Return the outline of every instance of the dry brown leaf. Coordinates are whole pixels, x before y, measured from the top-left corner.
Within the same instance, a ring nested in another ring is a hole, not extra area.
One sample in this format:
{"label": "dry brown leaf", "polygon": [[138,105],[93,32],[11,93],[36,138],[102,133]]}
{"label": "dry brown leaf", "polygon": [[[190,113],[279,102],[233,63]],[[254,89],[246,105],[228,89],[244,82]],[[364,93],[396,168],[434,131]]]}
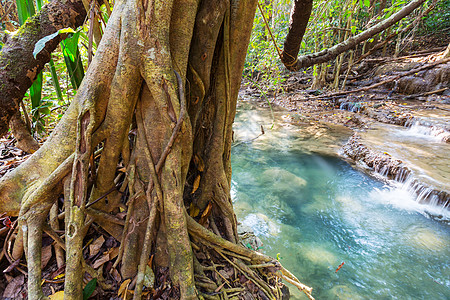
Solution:
{"label": "dry brown leaf", "polygon": [[41,263],[41,269],[44,269],[48,263],[52,256],[52,246],[51,244],[47,246],[42,248]]}
{"label": "dry brown leaf", "polygon": [[112,276],[116,282],[120,282],[122,280],[120,275],[118,271],[116,270],[118,269],[112,268],[110,272]]}
{"label": "dry brown leaf", "polygon": [[204,217],[208,217],[211,211],[212,206],[212,202],[209,202],[206,208],[202,214],[201,216],[202,218]]}
{"label": "dry brown leaf", "polygon": [[109,255],[109,259],[111,260],[117,257],[119,253],[119,247],[114,247],[112,248],[108,251]]}
{"label": "dry brown leaf", "polygon": [[192,194],[195,193],[195,192],[198,188],[200,183],[201,176],[199,175],[195,178],[194,182],[193,187],[192,193],[191,191]]}
{"label": "dry brown leaf", "polygon": [[120,297],[122,297],[122,295],[126,295],[128,288],[129,285],[131,281],[131,279],[125,279],[127,280],[123,281],[119,288],[118,295]]}
{"label": "dry brown leaf", "polygon": [[104,264],[109,261],[109,254],[107,251],[106,254],[104,254],[98,259],[94,262],[93,267],[95,269],[96,269]]}
{"label": "dry brown leaf", "polygon": [[90,256],[92,256],[96,255],[99,251],[101,247],[105,241],[105,240],[102,234],[101,236],[94,241],[90,246],[89,244],[89,250]]}
{"label": "dry brown leaf", "polygon": [[20,294],[21,291],[24,284],[24,275],[18,275],[20,276],[16,277],[8,284],[3,293],[3,298],[20,299],[21,299]]}

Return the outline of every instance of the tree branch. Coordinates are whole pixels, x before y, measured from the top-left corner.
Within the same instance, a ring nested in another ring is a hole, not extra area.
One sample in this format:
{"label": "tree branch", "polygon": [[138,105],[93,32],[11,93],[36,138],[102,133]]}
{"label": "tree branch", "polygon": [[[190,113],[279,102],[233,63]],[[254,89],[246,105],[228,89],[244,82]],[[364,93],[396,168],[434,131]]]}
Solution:
{"label": "tree branch", "polygon": [[[335,58],[340,54],[353,48],[358,44],[383,31],[408,15],[427,0],[413,0],[400,11],[383,21],[361,33],[346,40],[328,49],[318,52],[298,57],[296,60],[292,61],[293,57],[297,55],[292,55],[294,51],[288,53],[293,56],[289,60],[285,59],[289,62],[287,65],[283,58],[283,62],[290,71],[297,71],[304,68],[329,61]],[[300,18],[302,14],[295,15],[295,7],[291,16],[292,20],[291,23],[295,22],[295,18]],[[294,50],[299,48],[301,39],[297,39],[298,46]],[[296,6],[299,1],[295,1]],[[298,54],[298,49],[296,53]],[[291,33],[291,26],[290,31]]]}
{"label": "tree branch", "polygon": [[0,137],[7,133],[9,120],[19,110],[19,103],[39,73],[49,61],[51,52],[55,49],[61,40],[59,36],[48,42],[43,51],[34,58],[33,55],[34,46],[40,39],[54,33],[58,30],[64,28],[71,27],[75,28],[83,24],[86,14],[81,0],[67,0],[61,1],[55,0],[44,6],[38,14],[31,18],[14,34],[8,37],[0,55]]}

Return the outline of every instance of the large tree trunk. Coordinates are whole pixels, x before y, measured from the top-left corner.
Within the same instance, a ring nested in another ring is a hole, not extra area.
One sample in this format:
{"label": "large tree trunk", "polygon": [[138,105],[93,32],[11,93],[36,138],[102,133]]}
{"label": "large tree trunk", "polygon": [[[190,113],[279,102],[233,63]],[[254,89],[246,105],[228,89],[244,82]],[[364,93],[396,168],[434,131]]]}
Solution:
{"label": "large tree trunk", "polygon": [[[289,33],[288,35],[285,44],[282,60],[286,67],[291,71],[295,71],[332,60],[340,54],[353,48],[358,44],[383,31],[408,15],[425,2],[427,0],[413,0],[402,9],[385,20],[354,36],[328,49],[315,53],[297,57],[302,37],[304,33],[305,23],[309,17],[303,7],[310,0],[301,0],[295,1],[295,5],[291,17],[291,22],[290,31],[295,29],[297,32],[293,38]],[[300,7],[296,8],[297,4]],[[299,24],[296,26],[293,24]]]}
{"label": "large tree trunk", "polygon": [[[271,258],[237,245],[237,223],[230,196],[231,167],[230,160],[232,129],[242,72],[257,1],[139,0],[118,0],[115,5],[99,47],[73,102],[47,142],[24,163],[0,181],[0,210],[19,217],[18,233],[10,260],[19,259],[24,249],[28,267],[28,290],[30,299],[41,299],[40,250],[43,229],[66,249],[65,299],[82,299],[83,277],[85,271],[98,278],[100,285],[107,288],[102,276],[86,264],[83,254],[84,239],[91,223],[95,223],[120,242],[120,253],[112,268],[120,267],[122,279],[133,279],[134,299],[140,299],[149,261],[157,278],[163,278],[166,269],[170,271],[169,298],[196,299],[200,293],[210,297],[222,288],[205,267],[205,256],[234,268],[241,278],[250,278],[266,298],[280,298],[276,274],[295,284],[309,295],[311,291]],[[45,225],[49,211],[60,194],[64,194],[65,244]],[[122,209],[126,214],[125,221],[118,216]],[[257,270],[250,269],[247,264],[260,265]]]}
{"label": "large tree trunk", "polygon": [[57,46],[61,40],[61,37],[57,37],[47,43],[45,48],[35,59],[33,56],[34,45],[42,38],[54,33],[60,29],[69,27],[76,28],[82,25],[86,17],[86,13],[81,0],[65,0],[63,1],[55,0],[44,6],[38,14],[27,21],[15,34],[8,36],[0,54],[0,137],[7,133],[9,121],[14,114],[19,110],[19,105],[27,90],[29,89],[36,77],[50,60],[50,54]]}

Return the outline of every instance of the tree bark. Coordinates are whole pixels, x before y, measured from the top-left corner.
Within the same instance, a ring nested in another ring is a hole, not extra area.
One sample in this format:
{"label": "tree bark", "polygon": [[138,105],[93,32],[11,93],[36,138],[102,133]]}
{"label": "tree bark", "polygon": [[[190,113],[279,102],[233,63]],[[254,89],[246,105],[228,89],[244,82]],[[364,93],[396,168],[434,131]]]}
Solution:
{"label": "tree bark", "polygon": [[45,48],[35,59],[33,56],[34,45],[42,38],[56,32],[57,30],[69,27],[75,28],[82,25],[86,16],[86,12],[84,8],[81,0],[67,0],[61,1],[55,0],[44,6],[38,14],[28,20],[15,34],[8,36],[0,54],[0,137],[7,133],[9,121],[14,114],[19,110],[19,103],[39,73],[49,61],[51,53],[57,46],[61,40],[59,36],[47,43]]}
{"label": "tree bark", "polygon": [[[267,299],[281,299],[278,289],[280,282],[273,276],[286,276],[310,297],[310,289],[305,287],[290,273],[284,272],[278,262],[237,244],[237,222],[230,195],[231,168],[230,159],[232,128],[243,66],[256,8],[256,0],[224,0],[208,1],[186,0],[117,0],[101,42],[72,103],[44,145],[25,162],[0,180],[0,210],[19,217],[18,232],[13,250],[16,260],[25,249],[29,268],[28,289],[30,299],[42,299],[39,251],[43,227],[54,203],[64,210],[66,262],[64,296],[66,300],[81,299],[84,272],[88,272],[102,284],[101,276],[103,268],[92,272],[91,261],[83,255],[87,233],[93,221],[120,243],[119,254],[112,267],[122,277],[114,283],[117,288],[124,279],[135,283],[133,299],[141,299],[145,277],[150,267],[156,278],[155,286],[147,286],[148,290],[167,291],[164,298],[154,294],[154,298],[191,299],[206,298],[221,289],[222,281],[205,270],[212,265],[225,264],[230,268],[239,265],[230,283],[243,291],[249,287],[240,283],[239,278],[258,276],[258,290],[253,293],[265,294]],[[246,264],[268,263],[267,267],[252,271]],[[64,193],[64,207],[55,199]],[[125,221],[118,215],[126,213]]]}
{"label": "tree bark", "polygon": [[313,0],[295,0],[291,13],[289,28],[289,30],[284,43],[281,60],[288,70],[295,71],[296,64],[301,42],[305,33],[306,29],[311,13],[313,4]]}
{"label": "tree bark", "polygon": [[[319,52],[298,57],[295,61],[288,61],[290,62],[286,67],[291,71],[297,71],[304,68],[329,61],[335,58],[340,54],[348,50],[352,49],[358,44],[383,31],[396,23],[400,20],[408,15],[427,0],[415,0],[411,2],[398,12],[387,19],[361,33],[346,40],[328,49]],[[296,40],[299,44],[301,41]]]}

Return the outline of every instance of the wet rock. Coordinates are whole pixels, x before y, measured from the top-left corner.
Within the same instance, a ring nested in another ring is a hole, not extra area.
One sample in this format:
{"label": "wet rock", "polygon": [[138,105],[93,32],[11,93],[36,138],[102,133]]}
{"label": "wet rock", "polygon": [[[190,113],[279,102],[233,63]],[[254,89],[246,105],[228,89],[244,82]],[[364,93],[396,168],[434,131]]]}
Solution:
{"label": "wet rock", "polygon": [[450,85],[450,62],[436,67],[432,69],[417,73],[413,76],[406,76],[399,79],[397,88],[400,93],[409,95],[432,91],[447,87]]}
{"label": "wet rock", "polygon": [[238,224],[237,228],[238,236],[240,241],[244,246],[253,250],[256,251],[261,249],[263,245],[262,241],[255,235],[252,228],[248,226],[242,224]]}
{"label": "wet rock", "polygon": [[300,188],[306,186],[307,182],[302,178],[286,170],[279,168],[270,168],[262,173],[260,177],[260,182],[265,185],[273,185],[278,192],[295,192]]}
{"label": "wet rock", "polygon": [[360,137],[355,133],[342,148],[343,155],[354,162],[364,166],[367,169],[373,174],[378,174],[388,179],[400,182],[406,182],[410,191],[414,192],[417,196],[417,201],[420,203],[430,203],[450,210],[450,194],[446,191],[436,189],[414,178],[411,170],[400,160],[394,158],[386,152],[381,152],[371,149],[362,143]]}

